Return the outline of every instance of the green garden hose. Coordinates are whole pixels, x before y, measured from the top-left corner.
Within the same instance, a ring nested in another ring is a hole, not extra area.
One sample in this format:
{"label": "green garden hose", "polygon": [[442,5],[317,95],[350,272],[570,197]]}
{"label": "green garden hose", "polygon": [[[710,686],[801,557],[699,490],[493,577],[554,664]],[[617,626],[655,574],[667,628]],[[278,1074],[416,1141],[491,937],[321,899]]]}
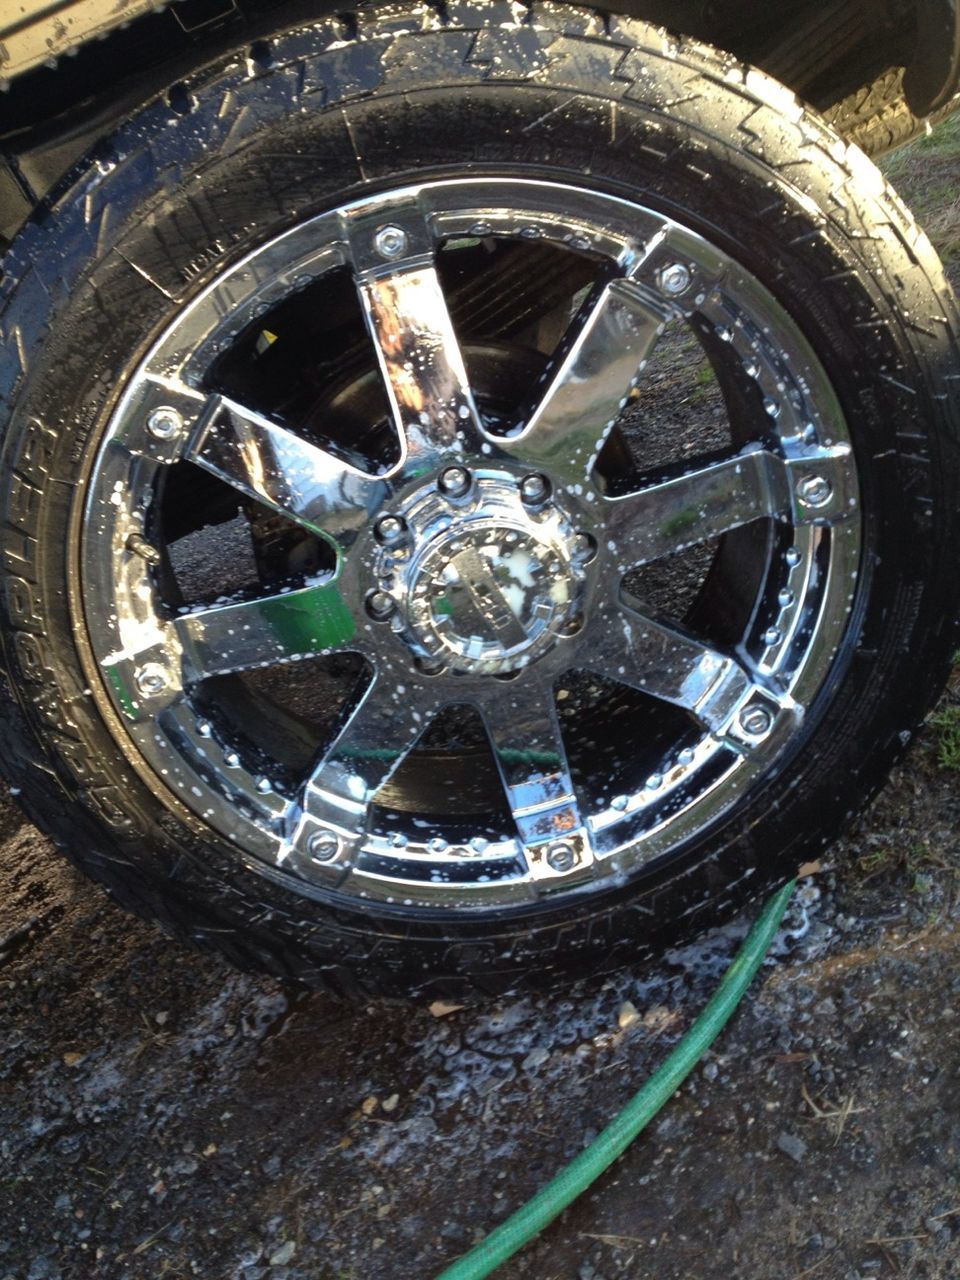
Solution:
{"label": "green garden hose", "polygon": [[582,1193],[622,1154],[630,1143],[667,1102],[721,1032],[735,1010],[763,960],[797,883],[793,880],[770,898],[700,1017],[662,1065],[595,1140],[522,1207],[469,1252],[442,1272],[436,1280],[483,1280],[530,1241]]}

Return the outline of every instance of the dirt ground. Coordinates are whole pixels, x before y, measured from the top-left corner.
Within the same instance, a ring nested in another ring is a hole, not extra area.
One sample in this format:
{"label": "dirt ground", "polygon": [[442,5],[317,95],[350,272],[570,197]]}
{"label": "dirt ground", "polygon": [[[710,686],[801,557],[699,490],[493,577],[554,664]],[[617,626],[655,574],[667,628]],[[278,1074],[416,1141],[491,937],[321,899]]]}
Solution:
{"label": "dirt ground", "polygon": [[[6,803],[0,822],[0,1280],[428,1280],[527,1198],[619,1109],[694,1019],[749,921],[666,955],[659,965],[542,999],[475,1008],[348,1006],[235,972],[219,959],[194,953],[123,913],[57,857],[47,842]],[[960,752],[943,721],[928,723],[878,802],[799,893],[770,959],[728,1030],[674,1100],[606,1177],[501,1274],[505,1280],[707,1280],[730,1276],[756,1280],[957,1279],[960,1275],[960,980],[957,894],[960,872]],[[921,205],[954,271],[959,128],[948,129],[890,163],[894,179]],[[940,708],[960,706],[958,688]]]}

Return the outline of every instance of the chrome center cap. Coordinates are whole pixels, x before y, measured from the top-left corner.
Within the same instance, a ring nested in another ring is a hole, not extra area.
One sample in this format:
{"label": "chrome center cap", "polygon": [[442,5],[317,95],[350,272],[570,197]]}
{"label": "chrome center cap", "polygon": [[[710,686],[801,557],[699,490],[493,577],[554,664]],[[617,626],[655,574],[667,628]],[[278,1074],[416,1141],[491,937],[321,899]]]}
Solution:
{"label": "chrome center cap", "polygon": [[418,567],[408,608],[409,621],[418,638],[433,655],[448,658],[457,670],[500,671],[519,668],[547,647],[569,619],[576,588],[571,570],[560,550],[523,529],[478,520],[458,529],[426,550]]}
{"label": "chrome center cap", "polygon": [[421,490],[402,512],[408,532],[407,546],[384,550],[379,563],[380,588],[397,604],[395,625],[414,653],[459,674],[496,674],[518,670],[548,651],[560,636],[575,630],[585,576],[574,528],[562,509],[548,500],[532,511],[523,503],[516,477],[490,474],[474,478],[469,492],[451,499],[434,488]]}

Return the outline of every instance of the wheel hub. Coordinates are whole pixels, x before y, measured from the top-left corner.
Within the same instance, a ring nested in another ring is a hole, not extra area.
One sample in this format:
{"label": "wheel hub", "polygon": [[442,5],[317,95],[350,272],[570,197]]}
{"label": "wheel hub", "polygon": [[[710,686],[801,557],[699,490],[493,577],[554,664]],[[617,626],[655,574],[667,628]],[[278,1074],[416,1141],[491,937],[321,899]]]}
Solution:
{"label": "wheel hub", "polygon": [[401,516],[386,518],[394,539],[377,556],[378,593],[388,595],[395,604],[394,624],[417,656],[427,661],[429,667],[476,675],[514,673],[549,650],[560,637],[576,629],[585,579],[584,540],[559,506],[548,498],[549,486],[543,485],[542,499],[534,506],[524,500],[524,482],[507,473],[468,477],[466,493],[444,493],[442,475],[438,484],[418,492]]}

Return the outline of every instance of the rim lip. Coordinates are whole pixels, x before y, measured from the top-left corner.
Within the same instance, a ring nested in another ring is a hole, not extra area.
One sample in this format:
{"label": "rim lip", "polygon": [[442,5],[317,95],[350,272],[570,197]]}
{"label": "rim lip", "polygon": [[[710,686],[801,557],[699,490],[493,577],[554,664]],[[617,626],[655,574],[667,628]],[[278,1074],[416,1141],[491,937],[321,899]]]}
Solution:
{"label": "rim lip", "polygon": [[[247,822],[248,840],[238,841],[235,809],[228,805],[219,822],[185,796],[182,782],[175,788],[125,719],[98,663],[85,583],[91,567],[91,509],[104,453],[135,407],[136,389],[147,373],[179,351],[183,372],[203,373],[251,321],[343,261],[328,245],[316,249],[316,232],[343,215],[422,195],[455,194],[460,198],[456,213],[437,212],[437,223],[447,228],[435,242],[454,237],[502,191],[545,196],[549,233],[542,236],[576,250],[578,220],[563,213],[570,196],[604,207],[621,233],[599,232],[589,248],[626,253],[624,227],[633,227],[633,251],[642,246],[642,227],[668,228],[675,241],[701,261],[720,261],[736,270],[738,293],[762,313],[779,316],[796,342],[805,367],[825,399],[823,419],[832,441],[851,443],[833,387],[808,340],[782,304],[741,264],[687,227],[649,207],[602,190],[505,174],[478,178],[446,178],[410,184],[351,201],[308,218],[269,239],[218,274],[166,326],[127,379],[94,449],[83,501],[76,506],[82,520],[80,571],[70,597],[75,627],[93,671],[91,690],[124,753],[152,789],[160,792],[196,826],[225,837],[250,868],[303,895],[348,906],[373,903],[402,908],[456,908],[543,905],[542,888],[528,879],[436,885],[379,875],[357,867],[346,878],[308,877],[286,857],[274,834]],[[610,812],[589,826],[607,839],[591,880],[551,885],[549,902],[599,890],[644,871],[667,855],[676,855],[725,815],[803,735],[807,726],[802,723],[759,762],[740,757],[675,818],[637,836],[631,813]],[[859,510],[854,518],[833,526],[827,568],[813,637],[789,685],[789,692],[805,711],[836,669],[843,636],[858,592],[862,522]],[[241,279],[248,284],[244,311],[229,308],[200,344],[177,342],[186,322],[219,307]],[[818,526],[795,526],[794,546],[801,544],[801,578],[812,573],[821,540]],[[481,872],[493,861],[513,857],[515,842],[511,837],[504,848],[491,844],[484,858],[470,861]],[[800,612],[775,649],[784,654],[796,643]],[[284,809],[275,793],[260,798],[267,820]],[[286,271],[261,270],[280,250],[288,261]],[[392,852],[386,841],[373,836],[368,843],[375,857]],[[858,497],[854,454],[850,449],[850,491]],[[776,654],[766,651],[760,668],[777,670]],[[425,841],[418,852],[420,861],[431,862]],[[692,772],[701,771],[699,747]],[[477,192],[464,208],[463,194]]]}

